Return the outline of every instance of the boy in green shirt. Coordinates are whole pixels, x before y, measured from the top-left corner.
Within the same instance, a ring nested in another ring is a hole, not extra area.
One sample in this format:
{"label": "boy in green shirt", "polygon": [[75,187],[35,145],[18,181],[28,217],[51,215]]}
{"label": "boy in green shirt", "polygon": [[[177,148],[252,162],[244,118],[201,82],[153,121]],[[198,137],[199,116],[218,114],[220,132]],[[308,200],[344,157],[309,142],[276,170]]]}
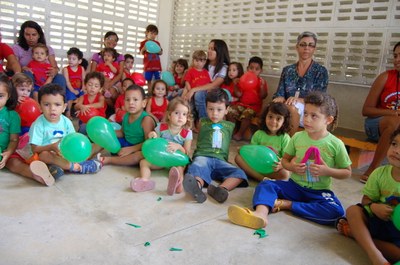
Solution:
{"label": "boy in green shirt", "polygon": [[[202,191],[203,186],[208,186],[207,193],[217,201],[223,203],[228,197],[228,191],[232,190],[240,185],[244,187],[248,186],[246,174],[242,170],[228,162],[229,147],[234,127],[234,123],[223,120],[227,112],[228,96],[224,90],[219,88],[211,91],[207,94],[206,101],[206,109],[208,117],[200,120],[200,128],[197,143],[197,147],[193,157],[193,161],[189,166],[183,182],[184,190],[192,195],[197,202],[202,203],[206,200],[206,196]],[[222,182],[218,187],[211,184],[212,180],[217,180]]]}

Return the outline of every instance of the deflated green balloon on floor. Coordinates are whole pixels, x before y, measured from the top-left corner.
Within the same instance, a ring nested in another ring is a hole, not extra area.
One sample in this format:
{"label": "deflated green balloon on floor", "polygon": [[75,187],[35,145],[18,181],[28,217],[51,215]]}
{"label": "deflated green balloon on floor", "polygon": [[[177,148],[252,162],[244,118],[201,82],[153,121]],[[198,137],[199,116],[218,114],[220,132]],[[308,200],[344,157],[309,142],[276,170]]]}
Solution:
{"label": "deflated green balloon on floor", "polygon": [[90,119],[86,127],[89,138],[95,143],[112,153],[118,153],[121,148],[120,142],[119,142],[114,129],[110,122],[106,119],[99,116],[97,116]]}
{"label": "deflated green balloon on floor", "polygon": [[144,142],[142,146],[142,151],[143,155],[147,161],[154,165],[161,167],[186,166],[189,162],[189,157],[185,154],[180,151],[179,150],[173,153],[167,151],[168,141],[163,138],[155,138],[153,139],[149,139]]}
{"label": "deflated green balloon on floor", "polygon": [[265,146],[259,145],[245,145],[241,147],[239,152],[242,157],[247,164],[253,169],[259,173],[263,174],[267,174],[272,173],[276,162],[278,162],[278,158],[274,151],[269,148]]}
{"label": "deflated green balloon on floor", "polygon": [[60,145],[60,150],[63,157],[67,160],[71,162],[75,162],[77,163],[85,161],[90,156],[92,149],[91,143],[88,138],[84,135],[80,133],[75,132],[67,135],[61,140]]}

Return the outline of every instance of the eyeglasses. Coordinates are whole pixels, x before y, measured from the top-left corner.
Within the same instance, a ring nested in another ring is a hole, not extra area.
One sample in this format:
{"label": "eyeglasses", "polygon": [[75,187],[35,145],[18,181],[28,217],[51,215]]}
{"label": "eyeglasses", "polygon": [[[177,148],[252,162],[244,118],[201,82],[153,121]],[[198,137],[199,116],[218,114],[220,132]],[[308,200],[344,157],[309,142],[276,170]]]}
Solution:
{"label": "eyeglasses", "polygon": [[311,48],[315,48],[316,46],[316,44],[314,43],[307,43],[309,44],[305,43],[299,43],[298,45],[303,48],[306,48],[307,46]]}
{"label": "eyeglasses", "polygon": [[115,42],[119,42],[118,41],[116,38],[108,37],[107,36],[106,40]]}

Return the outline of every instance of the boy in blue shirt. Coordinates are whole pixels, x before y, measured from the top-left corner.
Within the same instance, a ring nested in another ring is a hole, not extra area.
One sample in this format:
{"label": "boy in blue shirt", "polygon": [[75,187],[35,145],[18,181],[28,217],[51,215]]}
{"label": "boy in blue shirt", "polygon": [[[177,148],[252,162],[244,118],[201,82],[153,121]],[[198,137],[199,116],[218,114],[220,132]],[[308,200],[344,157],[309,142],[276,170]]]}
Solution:
{"label": "boy in blue shirt", "polygon": [[[67,106],[65,102],[65,90],[56,84],[51,83],[43,86],[39,89],[38,98],[41,109],[43,114],[39,116],[35,122],[31,126],[29,133],[29,143],[31,144],[32,152],[38,155],[40,161],[58,168],[59,173],[57,177],[63,176],[63,170],[68,170],[74,173],[89,174],[98,172],[101,168],[101,163],[97,160],[89,160],[79,163],[74,163],[70,162],[61,156],[59,144],[63,137],[71,133],[75,132],[72,122],[62,114],[65,110]],[[32,162],[30,166],[32,171],[39,173],[42,171],[48,171],[48,169],[44,167],[42,163],[38,163]],[[52,178],[54,176],[49,175],[48,178]]]}

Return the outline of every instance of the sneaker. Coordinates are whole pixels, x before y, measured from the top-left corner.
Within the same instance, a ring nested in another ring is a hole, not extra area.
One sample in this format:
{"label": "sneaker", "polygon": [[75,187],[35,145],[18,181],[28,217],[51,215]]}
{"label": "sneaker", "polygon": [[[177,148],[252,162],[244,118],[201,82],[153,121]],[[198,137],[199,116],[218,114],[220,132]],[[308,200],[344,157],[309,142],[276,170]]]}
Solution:
{"label": "sneaker", "polygon": [[80,167],[81,165],[81,171],[78,173],[85,174],[93,174],[99,172],[101,168],[102,167],[101,162],[96,159],[91,159],[93,160],[89,160],[79,163]]}
{"label": "sneaker", "polygon": [[48,169],[50,173],[54,178],[56,180],[60,178],[60,177],[64,175],[64,170],[60,167],[56,165],[55,165],[52,164],[48,166]]}
{"label": "sneaker", "polygon": [[228,190],[224,188],[219,186],[215,186],[211,184],[210,184],[207,189],[207,193],[218,202],[221,203],[225,202],[227,199],[229,194]]}

